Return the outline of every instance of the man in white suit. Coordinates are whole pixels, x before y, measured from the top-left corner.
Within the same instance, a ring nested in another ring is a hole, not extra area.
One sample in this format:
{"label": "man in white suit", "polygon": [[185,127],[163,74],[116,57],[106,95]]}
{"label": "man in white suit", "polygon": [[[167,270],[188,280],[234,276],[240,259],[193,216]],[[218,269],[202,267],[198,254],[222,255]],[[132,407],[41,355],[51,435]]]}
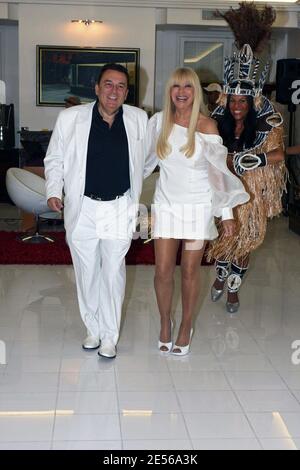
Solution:
{"label": "man in white suit", "polygon": [[135,217],[142,186],[145,155],[144,145],[147,123],[147,115],[143,110],[123,104],[127,97],[129,79],[127,69],[118,64],[106,64],[102,69],[94,91],[98,98],[96,102],[77,106],[64,110],[59,114],[44,161],[48,204],[52,210],[61,211],[64,203],[64,215],[66,234],[72,257],[75,273],[80,314],[87,329],[87,336],[83,343],[83,348],[88,350],[100,348],[98,354],[104,357],[112,358],[116,356],[116,345],[118,341],[122,307],[126,282],[125,259],[135,227]]}

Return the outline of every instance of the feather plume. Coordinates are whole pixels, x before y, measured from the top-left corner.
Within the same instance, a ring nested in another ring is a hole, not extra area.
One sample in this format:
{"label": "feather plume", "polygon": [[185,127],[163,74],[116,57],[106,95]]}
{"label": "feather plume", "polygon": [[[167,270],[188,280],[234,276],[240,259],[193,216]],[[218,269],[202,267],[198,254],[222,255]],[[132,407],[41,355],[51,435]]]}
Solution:
{"label": "feather plume", "polygon": [[252,3],[241,2],[238,9],[234,9],[231,7],[228,11],[222,14],[218,9],[216,15],[225,19],[233,32],[236,40],[237,47],[241,49],[244,44],[249,44],[254,53],[259,53],[263,50],[265,45],[270,37],[271,33],[271,28],[276,18],[276,13],[273,7],[266,6],[262,9],[257,9],[253,1]]}

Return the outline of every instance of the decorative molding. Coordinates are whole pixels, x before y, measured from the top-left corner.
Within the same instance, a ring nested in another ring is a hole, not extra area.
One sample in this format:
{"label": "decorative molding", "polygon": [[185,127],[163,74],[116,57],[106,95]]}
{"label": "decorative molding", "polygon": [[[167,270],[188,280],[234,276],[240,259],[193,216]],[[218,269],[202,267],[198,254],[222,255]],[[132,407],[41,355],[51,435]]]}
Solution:
{"label": "decorative molding", "polygon": [[[212,8],[227,9],[236,4],[238,8],[239,0],[232,2],[228,2],[221,0],[213,0],[210,2],[206,0],[201,1],[197,0],[6,0],[5,4],[30,4],[69,5],[81,5],[100,6],[123,7],[156,8],[169,8],[190,9],[197,8],[204,9],[202,8],[214,9]],[[266,1],[263,3],[270,3],[278,10],[299,11],[299,0],[295,3],[291,3]]]}
{"label": "decorative molding", "polygon": [[[209,8],[211,9],[204,9],[203,7],[202,12],[202,20],[216,21],[220,21],[224,22],[224,20],[222,17],[218,16],[215,15],[216,11],[216,7],[215,9]],[[219,9],[221,13],[225,13],[226,12],[225,8],[224,10],[222,10],[218,8],[218,11]]]}

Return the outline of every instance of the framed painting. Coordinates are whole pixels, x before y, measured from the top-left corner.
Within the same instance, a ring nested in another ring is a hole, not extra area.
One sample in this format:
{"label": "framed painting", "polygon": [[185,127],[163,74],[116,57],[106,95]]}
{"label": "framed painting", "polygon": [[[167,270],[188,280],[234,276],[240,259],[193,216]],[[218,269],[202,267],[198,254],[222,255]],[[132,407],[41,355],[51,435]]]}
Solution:
{"label": "framed painting", "polygon": [[96,98],[94,89],[101,69],[106,63],[118,63],[127,68],[129,75],[129,91],[126,103],[139,106],[139,62],[140,50],[129,48],[90,48],[36,45],[36,102],[37,106],[64,106],[66,101],[70,96],[75,97],[82,103],[86,103],[92,101]]}

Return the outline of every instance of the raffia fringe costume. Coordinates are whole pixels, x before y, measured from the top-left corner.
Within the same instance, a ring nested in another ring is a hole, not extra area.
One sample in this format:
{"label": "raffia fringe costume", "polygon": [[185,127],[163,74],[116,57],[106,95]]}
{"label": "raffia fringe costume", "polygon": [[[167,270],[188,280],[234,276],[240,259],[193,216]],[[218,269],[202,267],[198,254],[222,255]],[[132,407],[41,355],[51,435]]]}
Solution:
{"label": "raffia fringe costume", "polygon": [[[246,189],[250,196],[250,201],[237,207],[234,212],[235,218],[238,224],[237,234],[233,237],[224,237],[222,230],[222,224],[218,225],[220,237],[212,243],[208,252],[208,260],[219,259],[231,262],[243,259],[252,251],[262,244],[265,236],[267,224],[267,219],[280,215],[282,208],[281,198],[286,185],[286,170],[284,162],[274,164],[270,164],[264,167],[251,171],[247,171],[240,177]],[[264,142],[259,146],[255,148],[255,154],[266,153],[283,146],[283,125],[270,129]]]}

